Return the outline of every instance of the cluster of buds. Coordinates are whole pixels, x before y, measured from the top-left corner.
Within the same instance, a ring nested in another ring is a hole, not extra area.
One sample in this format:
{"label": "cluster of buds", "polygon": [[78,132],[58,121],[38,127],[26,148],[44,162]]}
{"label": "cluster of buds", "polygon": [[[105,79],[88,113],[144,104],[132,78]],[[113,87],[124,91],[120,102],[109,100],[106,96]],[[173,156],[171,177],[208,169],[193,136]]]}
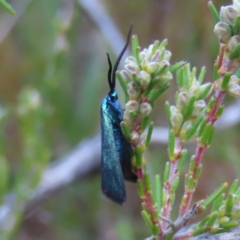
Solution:
{"label": "cluster of buds", "polygon": [[[192,231],[193,235],[198,235],[205,232],[209,232],[209,233],[213,234],[236,227],[239,225],[240,213],[240,207],[239,203],[240,199],[240,191],[239,187],[237,190],[238,182],[238,180],[235,180],[232,185],[229,191],[229,193],[226,199],[224,199],[225,193],[218,194],[213,203],[213,206],[210,214],[207,216],[200,222],[196,225],[192,227]],[[213,193],[212,196],[214,195]]]}
{"label": "cluster of buds", "polygon": [[235,70],[239,65],[240,59],[240,0],[233,0],[233,4],[231,5],[221,7],[220,13],[217,17],[218,21],[214,28],[214,32],[219,40],[220,44],[224,47],[223,62],[221,67],[219,70],[220,74],[223,75],[227,72],[231,71],[231,72]]}
{"label": "cluster of buds", "polygon": [[201,72],[198,78],[196,76],[196,68],[190,69],[190,65],[188,64],[182,68],[177,71],[177,78],[179,90],[176,95],[176,105],[169,106],[171,128],[173,129],[175,135],[180,137],[184,141],[189,139],[195,137],[198,128],[203,118],[203,114],[205,111],[207,106],[205,100],[211,93],[213,88],[211,83],[202,84],[203,79],[205,74],[205,68],[202,68]]}
{"label": "cluster of buds", "polygon": [[146,138],[143,132],[147,126],[152,110],[152,106],[159,95],[168,88],[170,80],[172,79],[172,74],[170,70],[170,65],[169,61],[171,56],[171,52],[165,49],[168,40],[161,41],[163,42],[156,41],[147,48],[146,48],[141,51],[139,46],[137,36],[132,36],[133,56],[128,57],[125,62],[125,69],[117,73],[118,78],[125,92],[127,100],[126,107],[123,118],[124,132],[128,131],[127,135],[130,136],[131,143],[136,146],[144,144]]}

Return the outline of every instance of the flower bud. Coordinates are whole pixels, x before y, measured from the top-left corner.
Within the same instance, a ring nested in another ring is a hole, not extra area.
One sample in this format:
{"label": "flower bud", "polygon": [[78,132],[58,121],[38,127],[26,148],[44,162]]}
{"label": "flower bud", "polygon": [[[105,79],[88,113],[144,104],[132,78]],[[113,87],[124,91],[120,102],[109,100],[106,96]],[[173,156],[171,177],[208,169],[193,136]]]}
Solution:
{"label": "flower bud", "polygon": [[136,75],[138,73],[139,69],[138,65],[136,63],[132,62],[133,63],[129,63],[125,65],[125,68],[129,74],[133,75],[134,73]]}
{"label": "flower bud", "polygon": [[233,0],[233,6],[239,10],[240,12],[240,1],[238,0]]}
{"label": "flower bud", "polygon": [[140,94],[140,88],[132,81],[128,83],[127,86],[127,90],[128,94],[130,97],[130,99],[137,99],[137,98]]}
{"label": "flower bud", "polygon": [[185,139],[186,137],[186,135],[189,129],[190,130],[192,127],[192,121],[191,120],[187,120],[189,121],[184,122],[181,128],[180,133],[181,134],[179,134],[181,139]]}
{"label": "flower bud", "polygon": [[149,116],[152,111],[152,107],[150,103],[146,102],[144,102],[140,104],[140,112],[143,117],[145,117]]}
{"label": "flower bud", "polygon": [[148,48],[147,49],[148,56],[151,56],[152,55],[152,51],[154,46],[154,44],[150,44]]}
{"label": "flower bud", "polygon": [[232,96],[236,98],[239,98],[240,96],[240,86],[238,84],[230,82],[228,85],[228,89],[227,92]]}
{"label": "flower bud", "polygon": [[184,107],[185,107],[189,97],[187,93],[185,92],[180,92],[177,97],[177,105],[176,105],[179,110],[182,111]]}
{"label": "flower bud", "polygon": [[204,110],[206,106],[206,104],[204,100],[198,100],[200,101],[196,101],[194,104],[194,106],[191,116],[196,117],[197,117],[202,114],[202,113]]}
{"label": "flower bud", "polygon": [[170,51],[166,50],[164,56],[164,60],[165,60],[169,61],[172,55],[172,53]]}
{"label": "flower bud", "polygon": [[155,53],[151,59],[152,62],[159,62],[161,53],[162,52],[158,49]]}
{"label": "flower bud", "polygon": [[181,113],[179,111],[175,106],[171,106],[170,109],[170,120],[172,125],[176,130],[179,129],[183,121],[183,117]]}
{"label": "flower bud", "polygon": [[150,75],[151,74],[155,72],[160,68],[160,64],[157,62],[151,62],[147,64],[146,69],[146,73],[147,71]]}
{"label": "flower bud", "polygon": [[137,63],[135,58],[132,56],[128,56],[130,57],[127,57],[125,61],[126,65],[129,64],[136,64]]}
{"label": "flower bud", "polygon": [[137,77],[139,80],[139,82],[141,86],[146,87],[149,85],[151,78],[151,77],[148,73],[144,71],[140,71],[137,76]]}
{"label": "flower bud", "polygon": [[171,72],[169,71],[159,76],[160,78],[160,84],[162,85],[170,81],[170,79],[171,81],[173,77]]}
{"label": "flower bud", "polygon": [[140,65],[142,69],[146,71],[147,67],[149,63],[149,60],[147,59],[145,59],[141,61]]}
{"label": "flower bud", "polygon": [[138,132],[134,131],[132,131],[131,134],[131,143],[136,144],[138,141],[140,136],[139,136]]}
{"label": "flower bud", "polygon": [[149,57],[147,49],[144,49],[140,52],[139,57],[141,61],[146,60],[148,60]]}
{"label": "flower bud", "polygon": [[230,81],[230,83],[240,84],[240,77],[239,79],[236,75],[232,75]]}
{"label": "flower bud", "polygon": [[195,96],[197,99],[200,93],[200,88],[199,84],[195,84],[190,87],[189,92],[190,96]]}
{"label": "flower bud", "polygon": [[226,216],[219,218],[218,220],[220,224],[221,226],[221,224],[229,222],[230,218]]}
{"label": "flower bud", "polygon": [[224,22],[219,22],[215,25],[214,30],[214,32],[217,37],[218,38],[220,42],[225,43],[227,43],[228,40],[231,36],[231,30],[228,24]]}
{"label": "flower bud", "polygon": [[232,25],[239,14],[239,12],[237,8],[231,5],[227,6],[222,6],[220,12],[220,18],[221,22],[225,22],[230,24]]}
{"label": "flower bud", "polygon": [[127,81],[127,83],[131,81],[131,77],[129,73],[125,70],[121,70],[121,72],[120,73],[125,81],[126,83]]}
{"label": "flower bud", "polygon": [[136,116],[138,112],[139,107],[139,103],[138,102],[134,100],[131,100],[127,102],[125,111],[126,113],[127,114],[132,116]]}
{"label": "flower bud", "polygon": [[213,89],[213,87],[212,83],[206,83],[200,86],[199,94],[198,98],[199,100],[207,98],[211,93]]}
{"label": "flower bud", "polygon": [[231,37],[228,42],[227,45],[227,47],[229,50],[230,51],[234,50],[240,43],[240,36],[238,35],[234,35],[236,36]]}

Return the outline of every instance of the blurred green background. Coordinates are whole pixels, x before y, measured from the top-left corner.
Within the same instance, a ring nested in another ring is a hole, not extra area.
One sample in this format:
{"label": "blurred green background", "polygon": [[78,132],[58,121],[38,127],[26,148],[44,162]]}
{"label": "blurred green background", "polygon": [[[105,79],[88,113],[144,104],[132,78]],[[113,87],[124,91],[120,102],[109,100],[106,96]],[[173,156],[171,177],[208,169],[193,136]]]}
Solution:
{"label": "blurred green background", "polygon": [[[106,77],[108,68],[105,52],[110,52],[113,62],[116,57],[110,43],[89,14],[82,6],[81,1],[61,0],[53,0],[29,1],[19,0],[10,2],[17,12],[26,4],[26,8],[11,28],[10,16],[4,9],[0,8],[0,104],[10,111],[1,131],[1,154],[5,155],[10,167],[10,184],[15,181],[22,170],[22,162],[24,157],[35,158],[33,164],[38,172],[38,156],[34,148],[30,150],[34,152],[28,155],[25,146],[30,146],[24,139],[32,139],[35,133],[31,134],[31,122],[35,119],[31,114],[24,118],[19,117],[19,107],[22,94],[30,89],[38,90],[41,94],[43,101],[42,117],[37,128],[40,141],[35,143],[42,157],[54,161],[65,155],[81,141],[98,133],[100,129],[100,105],[103,98],[109,91]],[[73,240],[81,239],[120,240],[143,239],[151,235],[141,216],[141,202],[137,194],[136,186],[126,183],[128,198],[125,206],[119,206],[102,197],[100,186],[100,167],[55,193],[42,201],[31,214],[25,216],[15,239],[24,240]],[[208,0],[186,0],[182,1],[170,0],[124,0],[120,1],[98,0],[100,4],[125,38],[131,22],[134,24],[133,33],[138,35],[141,47],[146,47],[156,39],[162,40],[168,38],[168,49],[172,51],[172,63],[182,60],[188,61],[199,69],[204,65],[207,69],[206,81],[212,81],[213,65],[218,52],[218,43],[213,33],[214,21],[207,7]],[[195,201],[203,198],[224,181],[231,181],[240,175],[238,170],[239,140],[239,125],[233,128],[217,132],[212,146],[204,158],[204,167],[200,183],[195,194]],[[167,145],[152,145],[146,155],[151,174],[162,173],[164,164],[167,160]],[[167,99],[173,104],[176,85],[173,79],[171,88],[161,96],[153,114],[153,118],[157,126],[168,127],[163,105]],[[218,9],[223,4],[230,4],[232,1],[213,1]],[[176,199],[176,204],[180,202],[183,187],[180,187]],[[194,153],[194,145],[190,145],[190,153]],[[175,205],[174,219],[177,215],[178,209]],[[121,88],[117,88],[122,102]],[[3,38],[6,29],[11,31]],[[94,13],[94,4],[90,6]],[[70,13],[71,22],[67,21]],[[226,101],[231,104],[231,98]],[[42,145],[45,150],[41,152]]]}

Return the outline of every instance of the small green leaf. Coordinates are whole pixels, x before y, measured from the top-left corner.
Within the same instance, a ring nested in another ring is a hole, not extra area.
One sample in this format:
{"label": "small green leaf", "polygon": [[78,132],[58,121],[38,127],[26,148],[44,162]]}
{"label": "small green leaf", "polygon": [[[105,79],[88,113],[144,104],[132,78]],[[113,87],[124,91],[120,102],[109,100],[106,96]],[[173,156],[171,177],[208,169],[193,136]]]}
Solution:
{"label": "small green leaf", "polygon": [[152,121],[149,125],[147,136],[145,143],[146,147],[147,149],[150,143],[151,138],[154,126],[154,124]]}
{"label": "small green leaf", "polygon": [[147,190],[150,192],[152,192],[152,189],[150,177],[148,173],[146,173],[148,172],[144,173],[144,177]]}
{"label": "small green leaf", "polygon": [[233,201],[233,195],[231,194],[229,195],[228,195],[225,205],[225,209],[227,217],[228,216],[230,216],[232,212],[234,202]]}
{"label": "small green leaf", "polygon": [[118,71],[117,70],[116,74],[120,84],[124,93],[125,97],[125,102],[128,102],[129,98],[127,91],[127,85],[120,72]]}
{"label": "small green leaf", "polygon": [[229,221],[230,222],[220,224],[221,226],[222,227],[228,229],[236,227],[239,225],[238,221],[234,220],[233,220]]}
{"label": "small green leaf", "polygon": [[141,126],[140,130],[141,130],[142,133],[146,128],[148,125],[151,115],[150,113],[150,115],[142,119]]}
{"label": "small green leaf", "polygon": [[143,198],[145,197],[144,190],[141,180],[138,179],[137,182],[137,187],[139,195],[141,199],[145,199]]}
{"label": "small green leaf", "polygon": [[210,216],[210,218],[207,223],[207,227],[210,228],[212,227],[216,220],[217,220],[218,216],[217,212],[213,212]]}
{"label": "small green leaf", "polygon": [[196,182],[199,181],[200,175],[201,177],[202,169],[202,164],[200,164],[197,169],[195,180]]}
{"label": "small green leaf", "polygon": [[14,9],[12,8],[10,4],[9,4],[4,0],[0,0],[0,5],[2,5],[10,14],[15,15],[16,13]]}
{"label": "small green leaf", "polygon": [[179,184],[179,176],[177,176],[174,180],[172,185],[171,194],[175,193]]}
{"label": "small green leaf", "polygon": [[143,210],[141,213],[142,213],[142,217],[144,218],[146,224],[153,234],[154,234],[154,227],[152,222],[151,221],[150,217],[147,212]]}
{"label": "small green leaf", "polygon": [[203,146],[204,146],[208,143],[209,137],[213,127],[211,123],[207,123],[202,133],[200,141],[202,147]]}
{"label": "small green leaf", "polygon": [[231,186],[229,190],[229,194],[234,194],[237,189],[239,182],[239,180],[237,179],[235,180],[234,181]]}
{"label": "small green leaf", "polygon": [[184,84],[183,83],[183,68],[179,68],[181,69],[178,69],[176,73],[177,77],[177,81],[179,89],[180,88],[182,88]]}
{"label": "small green leaf", "polygon": [[162,188],[161,179],[159,175],[156,175],[155,178],[155,201],[157,205],[158,210],[160,213],[161,208],[162,204],[161,206],[161,194]]}
{"label": "small green leaf", "polygon": [[225,74],[222,81],[221,88],[223,91],[227,91],[228,89],[228,85],[231,78],[231,76],[232,74],[228,72],[228,73]]}
{"label": "small green leaf", "polygon": [[232,60],[236,58],[239,58],[240,56],[240,44],[238,45],[231,51],[229,55],[229,59]]}
{"label": "small green leaf", "polygon": [[201,83],[203,82],[206,72],[206,68],[204,65],[201,69],[198,79],[198,82]]}
{"label": "small green leaf", "polygon": [[189,172],[192,173],[193,173],[193,172],[195,168],[196,162],[196,158],[194,154],[191,158],[189,168]]}
{"label": "small green leaf", "polygon": [[212,126],[211,130],[208,137],[208,142],[206,143],[210,146],[212,142],[214,136],[215,130],[215,126]]}
{"label": "small green leaf", "polygon": [[167,115],[168,120],[169,128],[172,128],[171,122],[170,117],[171,119],[171,113],[170,106],[169,102],[166,102],[165,105],[165,107]]}
{"label": "small green leaf", "polygon": [[208,195],[207,199],[205,199],[203,204],[206,208],[208,206],[214,201],[218,198],[218,196],[222,194],[226,189],[228,185],[226,182],[223,184],[217,189],[209,196]]}
{"label": "small green leaf", "polygon": [[187,155],[187,149],[183,149],[181,153],[181,156],[179,161],[178,172],[179,174],[181,172],[185,163]]}
{"label": "small green leaf", "polygon": [[137,59],[137,52],[136,51],[139,46],[139,44],[138,37],[135,35],[133,35],[132,38],[132,53],[133,57]]}
{"label": "small green leaf", "polygon": [[194,104],[196,100],[196,97],[194,96],[192,96],[188,101],[185,108],[183,110],[183,116],[184,120],[187,120],[191,115],[194,108]]}
{"label": "small green leaf", "polygon": [[221,117],[224,110],[224,105],[221,105],[218,110],[217,113],[218,120],[220,117]]}
{"label": "small green leaf", "polygon": [[219,73],[218,72],[218,66],[216,62],[214,65],[214,81],[218,80],[220,77]]}
{"label": "small green leaf", "polygon": [[164,172],[164,185],[166,183],[169,177],[170,169],[170,163],[168,162],[166,162]]}
{"label": "small green leaf", "polygon": [[168,148],[169,153],[169,157],[171,161],[174,161],[175,159],[175,151],[174,153],[175,147],[175,135],[173,130],[170,130],[169,133],[169,150]]}
{"label": "small green leaf", "polygon": [[184,63],[185,64],[187,63],[183,61],[181,61],[175,64],[170,67],[169,71],[172,73],[176,71],[182,67],[183,67]]}
{"label": "small green leaf", "polygon": [[240,32],[240,17],[238,17],[240,16],[236,17],[234,21],[233,28],[232,27],[233,31],[233,35],[238,35]]}
{"label": "small green leaf", "polygon": [[205,117],[201,116],[197,118],[193,124],[191,129],[188,130],[186,136],[186,140],[188,140],[196,133],[198,128],[203,120],[203,118]]}
{"label": "small green leaf", "polygon": [[220,21],[220,17],[218,12],[213,3],[211,2],[213,1],[209,1],[208,6],[216,22],[219,22]]}
{"label": "small green leaf", "polygon": [[130,142],[131,138],[131,134],[128,128],[124,122],[122,122],[120,123],[122,132],[126,139]]}
{"label": "small green leaf", "polygon": [[141,168],[143,163],[142,162],[142,153],[141,146],[137,146],[135,152],[136,160],[136,164],[137,168]]}
{"label": "small green leaf", "polygon": [[150,92],[149,96],[151,105],[153,105],[156,100],[157,100],[159,96],[169,88],[169,84],[166,84],[162,86],[162,87],[158,89],[154,89]]}
{"label": "small green leaf", "polygon": [[215,202],[214,200],[213,206],[211,212],[213,212],[218,211],[222,204],[224,199],[225,195],[224,193],[221,194],[217,196],[219,197],[216,197]]}

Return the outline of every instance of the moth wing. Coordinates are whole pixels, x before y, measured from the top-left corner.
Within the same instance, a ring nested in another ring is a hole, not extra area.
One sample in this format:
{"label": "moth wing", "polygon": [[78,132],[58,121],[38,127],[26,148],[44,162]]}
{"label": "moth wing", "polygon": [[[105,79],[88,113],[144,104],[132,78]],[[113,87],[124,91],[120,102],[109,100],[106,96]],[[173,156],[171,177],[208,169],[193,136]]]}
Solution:
{"label": "moth wing", "polygon": [[101,163],[102,179],[101,183],[102,189],[103,194],[110,199],[119,204],[123,204],[126,200],[126,195],[125,188],[122,171],[120,161],[115,142],[113,125],[111,121],[110,115],[108,113],[107,115],[102,108],[101,115],[102,139],[102,150]]}
{"label": "moth wing", "polygon": [[132,172],[131,159],[131,150],[132,152],[131,146],[123,136],[122,139],[121,160],[121,166],[124,178],[127,181],[134,182],[134,184],[137,180],[137,176]]}

